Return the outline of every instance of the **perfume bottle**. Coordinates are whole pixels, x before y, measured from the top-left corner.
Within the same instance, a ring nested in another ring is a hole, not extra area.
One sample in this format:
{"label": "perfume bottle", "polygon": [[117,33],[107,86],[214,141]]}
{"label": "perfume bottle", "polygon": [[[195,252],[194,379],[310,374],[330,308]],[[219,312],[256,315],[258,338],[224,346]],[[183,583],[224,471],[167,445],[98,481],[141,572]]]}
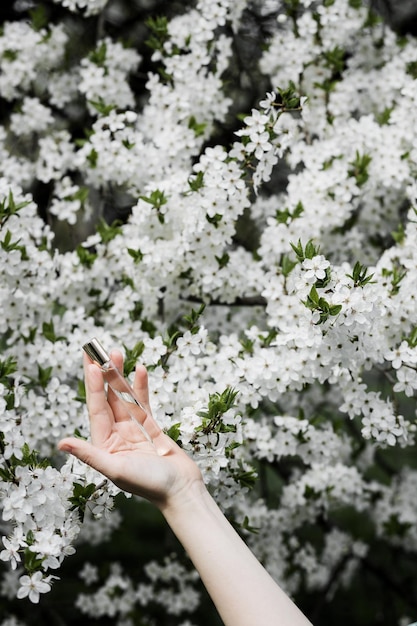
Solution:
{"label": "perfume bottle", "polygon": [[138,426],[147,441],[152,444],[159,455],[167,454],[170,450],[169,441],[164,437],[156,444],[154,440],[162,433],[162,430],[153,417],[148,409],[141,403],[136,394],[127,380],[117,368],[114,363],[97,338],[90,339],[90,341],[83,345],[83,349],[93,362],[100,367],[104,380],[114,393],[126,412],[130,417]]}

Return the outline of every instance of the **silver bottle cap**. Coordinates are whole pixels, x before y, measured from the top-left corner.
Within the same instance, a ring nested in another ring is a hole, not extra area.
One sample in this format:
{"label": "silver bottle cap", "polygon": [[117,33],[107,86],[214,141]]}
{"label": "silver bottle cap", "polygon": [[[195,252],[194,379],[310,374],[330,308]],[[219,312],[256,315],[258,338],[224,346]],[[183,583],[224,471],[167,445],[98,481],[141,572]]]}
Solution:
{"label": "silver bottle cap", "polygon": [[83,345],[83,349],[90,358],[100,366],[104,365],[110,361],[110,357],[101,344],[97,338],[92,338],[90,341]]}

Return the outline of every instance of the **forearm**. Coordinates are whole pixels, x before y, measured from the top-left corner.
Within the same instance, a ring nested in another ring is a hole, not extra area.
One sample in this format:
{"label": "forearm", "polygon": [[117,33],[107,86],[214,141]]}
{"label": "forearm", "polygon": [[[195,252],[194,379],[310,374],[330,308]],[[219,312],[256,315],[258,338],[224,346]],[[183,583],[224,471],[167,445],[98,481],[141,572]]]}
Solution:
{"label": "forearm", "polygon": [[225,625],[230,626],[296,626],[308,626],[310,623],[283,591],[279,588],[226,519],[203,485],[197,481],[184,497],[176,499],[174,503],[170,503],[162,509],[164,516],[192,560]]}

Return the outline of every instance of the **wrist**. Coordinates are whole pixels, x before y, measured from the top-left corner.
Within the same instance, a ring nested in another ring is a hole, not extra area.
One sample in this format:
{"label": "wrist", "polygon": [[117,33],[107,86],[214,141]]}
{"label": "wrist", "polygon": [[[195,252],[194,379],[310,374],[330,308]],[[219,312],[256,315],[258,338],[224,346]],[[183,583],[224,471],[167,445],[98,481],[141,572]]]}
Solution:
{"label": "wrist", "polygon": [[189,513],[207,505],[211,497],[201,476],[187,484],[166,498],[163,503],[158,506],[168,522],[171,518],[181,516]]}

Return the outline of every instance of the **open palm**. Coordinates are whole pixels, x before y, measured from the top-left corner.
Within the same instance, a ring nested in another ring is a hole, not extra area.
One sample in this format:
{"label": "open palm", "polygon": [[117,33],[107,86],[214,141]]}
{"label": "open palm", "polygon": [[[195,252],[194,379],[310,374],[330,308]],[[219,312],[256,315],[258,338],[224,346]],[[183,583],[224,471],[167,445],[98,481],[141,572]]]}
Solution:
{"label": "open palm", "polygon": [[[84,361],[87,402],[90,420],[91,442],[73,438],[65,438],[58,444],[61,450],[70,452],[78,458],[104,474],[122,489],[146,498],[158,506],[163,507],[170,498],[187,489],[194,481],[201,481],[201,475],[197,466],[177,444],[161,431],[153,439],[153,444],[148,441],[136,422],[132,420],[122,404],[110,389],[106,395],[103,377],[99,367],[85,355]],[[144,427],[155,425],[149,406],[148,378],[145,367],[137,366],[133,388],[142,405],[146,407],[148,415],[144,423]],[[123,359],[121,353],[114,351],[111,358],[118,369],[123,370]]]}

